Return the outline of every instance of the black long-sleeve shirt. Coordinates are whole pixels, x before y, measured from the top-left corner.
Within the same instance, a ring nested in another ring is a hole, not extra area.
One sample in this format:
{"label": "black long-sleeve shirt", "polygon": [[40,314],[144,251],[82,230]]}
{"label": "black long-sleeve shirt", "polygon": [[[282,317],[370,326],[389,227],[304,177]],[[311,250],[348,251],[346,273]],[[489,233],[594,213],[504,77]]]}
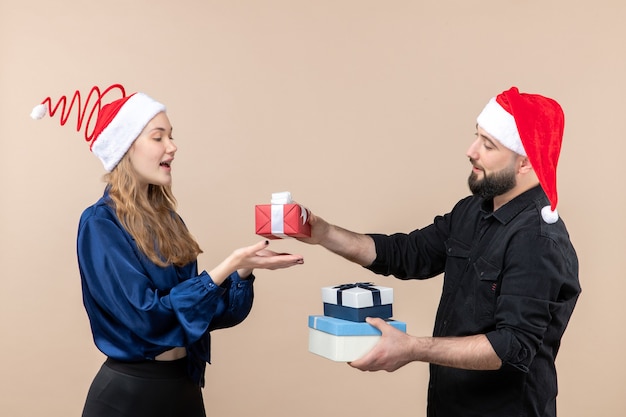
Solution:
{"label": "black long-sleeve shirt", "polygon": [[476,197],[468,197],[458,202],[450,213],[435,218],[433,224],[406,234],[383,235],[372,234],[376,246],[377,258],[368,268],[374,272],[403,279],[426,279],[444,273],[443,289],[434,327],[434,337],[485,334],[504,365],[498,371],[474,371],[431,365],[428,404],[428,417],[489,416],[556,417],[557,380],[555,362],[561,339],[581,290],[578,278],[578,261],[563,220],[548,225],[541,218],[540,209],[549,204],[542,189],[538,186],[512,200],[494,212],[492,202]]}

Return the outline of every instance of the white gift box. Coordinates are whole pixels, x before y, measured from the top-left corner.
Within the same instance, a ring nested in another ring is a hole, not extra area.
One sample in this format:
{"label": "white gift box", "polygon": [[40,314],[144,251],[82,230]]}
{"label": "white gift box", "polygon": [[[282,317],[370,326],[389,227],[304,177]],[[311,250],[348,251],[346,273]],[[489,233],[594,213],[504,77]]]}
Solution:
{"label": "white gift box", "polygon": [[334,361],[341,362],[351,362],[363,356],[373,348],[380,338],[380,336],[337,336],[314,329],[309,328],[309,351],[313,353]]}
{"label": "white gift box", "polygon": [[[381,332],[373,326],[364,322],[356,322],[325,316],[309,316],[309,351],[313,353],[334,361],[343,362],[348,362],[353,361],[361,357],[370,351],[380,339]],[[389,319],[387,323],[406,333],[406,323]]]}
{"label": "white gift box", "polygon": [[322,287],[322,299],[324,303],[334,304],[347,307],[358,308],[372,307],[378,305],[393,304],[393,288],[373,285],[370,283],[356,283],[354,284],[344,284],[336,286]]}

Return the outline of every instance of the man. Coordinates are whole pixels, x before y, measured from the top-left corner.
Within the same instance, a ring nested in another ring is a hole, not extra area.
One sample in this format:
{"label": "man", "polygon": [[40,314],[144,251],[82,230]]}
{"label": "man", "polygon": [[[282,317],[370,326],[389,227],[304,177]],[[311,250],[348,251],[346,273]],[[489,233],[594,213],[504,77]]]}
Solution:
{"label": "man", "polygon": [[367,318],[368,322],[382,331],[381,340],[372,351],[350,365],[364,371],[394,371],[412,361],[430,362],[430,380],[428,396],[428,416],[555,416],[557,389],[555,361],[560,342],[581,290],[578,279],[578,260],[564,224],[557,214],[556,169],[564,127],[564,114],[556,101],[539,95],[521,93],[513,87],[490,100],[477,119],[476,137],[467,152],[472,168],[468,183],[473,195],[463,199],[447,214],[435,218],[433,224],[407,234],[358,234],[328,223],[319,216],[311,215],[312,236],[301,241],[320,245],[378,274],[394,276],[401,279],[427,279],[443,273],[444,284],[432,337],[416,337],[398,331],[381,319]]}

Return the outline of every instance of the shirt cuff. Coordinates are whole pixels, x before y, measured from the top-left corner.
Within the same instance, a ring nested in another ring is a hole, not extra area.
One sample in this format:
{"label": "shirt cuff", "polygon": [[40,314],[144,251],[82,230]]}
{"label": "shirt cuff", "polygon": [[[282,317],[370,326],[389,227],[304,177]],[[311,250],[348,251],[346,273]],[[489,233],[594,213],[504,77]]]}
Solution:
{"label": "shirt cuff", "polygon": [[233,282],[233,283],[237,283],[239,287],[241,287],[245,285],[250,285],[253,283],[255,279],[255,275],[252,273],[245,278],[242,278],[239,274],[237,270],[230,275],[230,277]]}
{"label": "shirt cuff", "polygon": [[386,244],[385,235],[377,234],[366,234],[373,239],[375,247],[376,257],[373,262],[369,265],[363,267],[377,274],[389,275],[389,269],[383,255],[386,253]]}
{"label": "shirt cuff", "polygon": [[487,339],[488,339],[497,355],[502,362],[503,368],[508,367],[524,372],[528,372],[531,359],[529,356],[527,349],[525,349],[519,341],[510,331],[502,330],[496,330],[486,334]]}

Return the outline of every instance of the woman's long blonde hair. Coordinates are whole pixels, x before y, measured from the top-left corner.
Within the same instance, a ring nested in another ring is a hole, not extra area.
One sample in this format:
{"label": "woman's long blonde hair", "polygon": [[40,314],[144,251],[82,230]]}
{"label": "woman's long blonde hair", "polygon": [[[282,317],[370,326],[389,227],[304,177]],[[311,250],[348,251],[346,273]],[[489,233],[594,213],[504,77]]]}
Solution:
{"label": "woman's long blonde hair", "polygon": [[139,188],[136,175],[127,153],[115,168],[103,177],[109,188],[109,194],[113,202],[116,213],[121,222],[133,238],[141,251],[154,263],[163,267],[171,265],[183,266],[196,259],[202,251],[198,244],[176,212],[176,202],[170,186],[149,185],[147,194],[143,193]]}

